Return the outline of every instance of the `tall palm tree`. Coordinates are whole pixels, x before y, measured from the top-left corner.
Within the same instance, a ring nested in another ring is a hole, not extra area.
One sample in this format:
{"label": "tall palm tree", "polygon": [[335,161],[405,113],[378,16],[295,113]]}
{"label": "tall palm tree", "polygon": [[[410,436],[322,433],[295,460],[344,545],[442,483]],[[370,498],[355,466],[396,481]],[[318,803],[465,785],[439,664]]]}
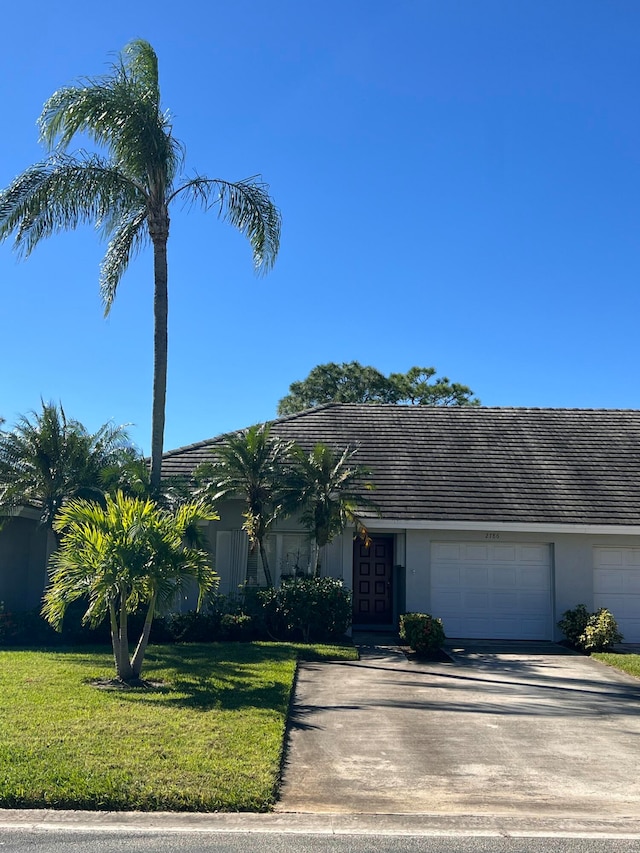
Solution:
{"label": "tall palm tree", "polygon": [[[169,206],[177,199],[201,204],[205,209],[217,208],[218,214],[250,239],[255,269],[268,270],[274,263],[279,246],[280,214],[268,195],[268,187],[255,178],[234,182],[199,175],[178,180],[185,149],[172,135],[171,115],[161,109],[157,56],[148,41],[134,40],[125,47],[109,76],[85,80],[56,91],[45,104],[39,122],[41,137],[51,153],[47,159],[28,168],[0,195],[0,241],[15,232],[15,247],[27,257],[41,239],[86,222],[95,222],[109,241],[101,268],[100,287],[106,315],[110,311],[119,283],[133,255],[150,239],[153,247],[154,275],[154,366],[151,456],[151,486],[157,490],[160,484],[166,399],[168,291],[167,244],[169,233]],[[85,134],[107,154],[80,152],[70,157],[66,152],[75,134]]]}
{"label": "tall palm tree", "polygon": [[[52,575],[44,599],[42,614],[55,628],[60,629],[67,607],[78,599],[89,599],[83,622],[95,627],[106,617],[109,621],[117,677],[126,682],[139,680],[154,615],[158,609],[170,606],[186,581],[195,579],[200,589],[200,599],[217,585],[218,577],[211,565],[210,555],[204,546],[203,522],[217,519],[217,515],[202,501],[184,504],[174,511],[161,509],[154,501],[125,495],[120,491],[113,497],[107,495],[105,507],[82,499],[69,501],[55,519],[54,526],[61,537],[61,546],[51,558]],[[145,622],[133,655],[129,651],[128,615],[145,603],[147,608]]]}
{"label": "tall palm tree", "polygon": [[243,498],[245,505],[243,529],[248,533],[251,549],[258,548],[267,586],[273,586],[265,545],[266,536],[276,519],[282,515],[285,483],[283,464],[287,461],[290,444],[270,437],[270,424],[253,426],[238,433],[229,435],[213,448],[214,460],[200,465],[193,474],[200,484],[199,492],[214,503],[224,497],[237,496]]}
{"label": "tall palm tree", "polygon": [[363,511],[378,512],[377,505],[362,492],[375,488],[368,478],[371,472],[368,467],[352,463],[358,447],[347,447],[340,453],[325,444],[319,443],[308,453],[296,444],[291,451],[292,465],[289,475],[289,489],[286,510],[293,511],[296,507],[301,510],[300,521],[307,529],[316,547],[315,575],[320,576],[322,550],[328,544],[350,524],[354,525],[357,535],[367,538],[365,522],[362,517]]}
{"label": "tall palm tree", "polygon": [[101,500],[104,494],[103,472],[116,467],[134,453],[127,432],[123,427],[107,423],[94,433],[89,432],[80,421],[67,418],[62,406],[42,402],[42,411],[21,416],[11,431],[0,431],[0,507],[8,509],[31,505],[41,510],[41,523],[51,530],[56,515],[66,501],[78,497]]}

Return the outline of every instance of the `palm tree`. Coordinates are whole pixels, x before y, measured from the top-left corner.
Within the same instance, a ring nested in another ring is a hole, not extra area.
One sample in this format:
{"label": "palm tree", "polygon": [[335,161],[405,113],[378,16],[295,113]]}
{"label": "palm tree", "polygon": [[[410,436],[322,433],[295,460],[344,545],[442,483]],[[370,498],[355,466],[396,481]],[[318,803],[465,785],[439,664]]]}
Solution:
{"label": "palm tree", "polygon": [[285,483],[283,464],[287,461],[290,444],[270,437],[270,424],[253,426],[241,432],[229,435],[212,450],[215,456],[215,461],[204,463],[195,470],[194,475],[200,484],[199,494],[206,496],[213,502],[229,496],[241,496],[245,504],[243,529],[248,533],[251,549],[258,548],[267,586],[272,587],[273,583],[265,547],[265,539],[275,520],[282,515]]}
{"label": "palm tree", "polygon": [[79,421],[67,418],[62,406],[42,401],[42,412],[32,412],[19,418],[13,430],[0,432],[0,508],[10,509],[31,505],[39,509],[41,523],[51,530],[55,517],[66,501],[76,496],[100,501],[104,497],[103,472],[115,468],[135,453],[124,427],[107,423],[91,434]]}
{"label": "palm tree", "polygon": [[[43,237],[93,221],[110,241],[101,267],[100,287],[106,315],[110,311],[119,283],[133,255],[150,239],[153,247],[154,271],[154,366],[151,456],[151,486],[157,490],[160,484],[166,398],[168,295],[167,243],[169,234],[169,206],[177,199],[201,204],[206,209],[217,208],[218,215],[232,224],[251,241],[255,270],[271,268],[279,247],[280,215],[269,196],[267,186],[255,178],[234,182],[199,175],[178,181],[185,149],[172,135],[171,115],[161,109],[157,57],[148,41],[134,40],[124,48],[109,77],[91,79],[57,90],[45,104],[39,122],[42,140],[53,153],[18,176],[8,188],[0,193],[0,241],[15,233],[15,247],[27,257]],[[106,152],[106,156],[81,151],[70,157],[65,151],[76,134],[85,134]]]}
{"label": "palm tree", "polygon": [[[52,575],[44,599],[42,614],[59,631],[66,611],[72,602],[85,598],[89,601],[82,621],[95,628],[106,616],[109,620],[117,678],[128,683],[139,681],[154,614],[162,608],[168,608],[189,579],[196,579],[201,598],[217,586],[218,578],[212,567],[200,525],[218,517],[203,501],[185,503],[174,512],[162,509],[151,500],[127,496],[120,492],[113,497],[107,495],[105,507],[82,499],[69,501],[56,516],[54,527],[61,536],[60,548],[51,558]],[[130,655],[128,631],[128,616],[142,605],[147,607],[144,625],[134,653]]]}
{"label": "palm tree", "polygon": [[307,529],[316,547],[315,577],[320,575],[322,549],[328,544],[350,524],[354,525],[358,536],[367,539],[367,530],[361,514],[363,510],[378,512],[375,503],[362,492],[375,488],[367,479],[371,472],[368,467],[352,464],[357,448],[347,446],[340,454],[321,442],[308,453],[297,445],[292,449],[291,456],[294,463],[289,476],[289,495],[286,507],[289,512],[296,507],[301,510],[300,521]]}

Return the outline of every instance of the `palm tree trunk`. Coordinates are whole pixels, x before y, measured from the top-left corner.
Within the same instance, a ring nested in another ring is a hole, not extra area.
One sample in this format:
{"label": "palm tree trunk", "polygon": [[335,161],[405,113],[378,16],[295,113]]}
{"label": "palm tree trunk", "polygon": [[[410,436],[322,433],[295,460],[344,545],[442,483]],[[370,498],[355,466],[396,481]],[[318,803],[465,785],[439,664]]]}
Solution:
{"label": "palm tree trunk", "polygon": [[160,487],[165,418],[168,340],[168,280],[167,247],[169,219],[165,212],[165,217],[159,217],[155,222],[149,221],[149,228],[154,250],[154,360],[151,453],[151,472],[150,479],[152,492],[158,492]]}
{"label": "palm tree trunk", "polygon": [[119,635],[117,618],[115,608],[113,601],[109,601],[109,607],[110,629],[116,672],[119,677],[120,671],[120,658]]}
{"label": "palm tree trunk", "polygon": [[122,590],[120,594],[121,598],[120,603],[119,638],[119,661],[117,674],[120,679],[125,682],[131,681],[133,677],[133,671],[129,657],[127,613],[126,594],[126,590]]}
{"label": "palm tree trunk", "polygon": [[263,541],[260,538],[259,543],[259,551],[264,573],[266,582],[268,587],[273,587],[273,582],[271,574],[269,569],[267,556]]}
{"label": "palm tree trunk", "polygon": [[134,654],[131,663],[134,678],[139,678],[141,672],[144,655],[146,651],[155,610],[155,604],[157,596],[157,591],[154,591],[149,604],[142,632]]}

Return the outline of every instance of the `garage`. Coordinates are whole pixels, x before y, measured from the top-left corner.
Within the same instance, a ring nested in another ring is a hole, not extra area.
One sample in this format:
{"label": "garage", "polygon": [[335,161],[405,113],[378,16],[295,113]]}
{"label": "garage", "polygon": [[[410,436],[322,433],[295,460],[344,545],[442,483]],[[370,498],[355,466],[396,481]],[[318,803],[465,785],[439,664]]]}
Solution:
{"label": "garage", "polygon": [[611,611],[617,621],[625,642],[640,643],[640,548],[628,547],[595,547],[594,552],[594,605],[596,609],[604,607]]}
{"label": "garage", "polygon": [[551,582],[551,550],[549,545],[532,543],[468,542],[433,542],[431,548],[431,612],[442,619],[447,636],[483,639],[551,640],[553,628]]}

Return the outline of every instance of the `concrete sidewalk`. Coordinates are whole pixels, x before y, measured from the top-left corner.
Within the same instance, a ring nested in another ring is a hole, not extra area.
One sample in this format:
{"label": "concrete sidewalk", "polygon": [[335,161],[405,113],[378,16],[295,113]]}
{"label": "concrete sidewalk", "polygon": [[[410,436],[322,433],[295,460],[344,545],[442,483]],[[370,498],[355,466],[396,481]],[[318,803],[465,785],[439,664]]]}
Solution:
{"label": "concrete sidewalk", "polygon": [[438,814],[397,815],[391,814],[367,814],[217,813],[213,814],[193,813],[98,812],[62,810],[0,810],[0,838],[4,830],[19,830],[35,833],[96,833],[102,838],[108,835],[132,834],[165,836],[169,834],[254,834],[346,836],[360,835],[393,836],[519,838],[600,838],[640,839],[640,817],[631,820],[601,819],[595,817],[567,818],[508,815]]}
{"label": "concrete sidewalk", "polygon": [[299,672],[285,762],[279,812],[342,814],[466,815],[552,820],[612,820],[621,826],[638,825],[640,817],[640,786],[637,770],[640,759],[640,683],[585,657],[570,654],[554,644],[460,644],[452,649],[451,663],[410,662],[392,642],[375,645],[362,645],[360,662],[302,665]]}

